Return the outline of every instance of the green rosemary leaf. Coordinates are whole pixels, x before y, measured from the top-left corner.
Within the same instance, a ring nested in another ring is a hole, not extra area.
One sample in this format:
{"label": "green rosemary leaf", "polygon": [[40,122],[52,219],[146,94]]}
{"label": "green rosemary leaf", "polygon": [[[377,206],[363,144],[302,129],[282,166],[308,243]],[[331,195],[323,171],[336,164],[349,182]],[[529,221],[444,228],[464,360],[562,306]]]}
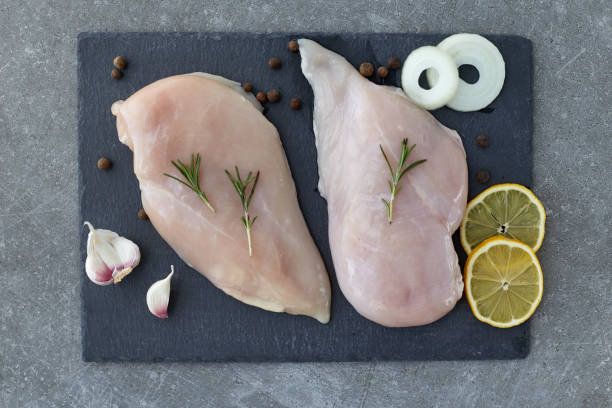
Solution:
{"label": "green rosemary leaf", "polygon": [[177,181],[183,184],[189,188],[195,191],[191,185],[176,177],[166,173],[162,174]]}
{"label": "green rosemary leaf", "polygon": [[[249,214],[249,207],[258,182],[260,172],[258,170],[254,179],[251,171],[249,172],[246,179],[242,180],[238,167],[235,165],[235,171],[236,173],[235,178],[227,169],[225,172],[236,190],[240,199],[244,214],[241,218],[242,223],[246,230],[249,251],[249,255],[252,256],[252,251],[251,228],[257,217],[256,215],[251,221]],[[247,192],[250,185],[250,192]]]}
{"label": "green rosemary leaf", "polygon": [[[258,171],[254,180],[253,186],[251,190],[250,194],[247,201],[247,207],[250,205],[253,195],[254,192],[258,182],[260,172]],[[248,184],[248,183],[249,182],[245,183]]]}
{"label": "green rosemary leaf", "polygon": [[404,138],[401,143],[401,150],[396,171],[394,172],[389,160],[381,145],[379,145],[382,154],[391,173],[391,180],[387,180],[390,190],[391,197],[388,201],[382,198],[381,199],[387,211],[387,217],[390,224],[392,223],[393,207],[395,199],[403,187],[397,183],[405,176],[407,172],[419,165],[425,163],[426,159],[419,160],[412,163],[405,168],[404,168],[407,159],[414,149],[416,145],[415,143],[408,149],[408,139]]}
{"label": "green rosemary leaf", "polygon": [[400,157],[398,163],[396,174],[400,173],[405,163],[405,161],[407,157],[407,150],[406,148],[408,140],[406,138],[402,140],[402,151],[401,149]]}
{"label": "green rosemary leaf", "polygon": [[382,145],[379,145],[381,152],[388,166],[390,172],[393,176],[393,170],[391,165],[382,147]]}
{"label": "green rosemary leaf", "polygon": [[191,166],[188,166],[179,159],[176,160],[176,162],[171,160],[171,164],[176,168],[186,181],[180,179],[167,173],[162,174],[181,183],[194,191],[203,202],[208,206],[211,211],[215,212],[214,208],[208,199],[205,193],[201,189],[199,183],[200,153],[198,153],[196,159],[193,153],[191,156]]}
{"label": "green rosemary leaf", "polygon": [[427,160],[425,159],[421,159],[423,160],[419,160],[412,163],[405,169],[403,171],[400,176],[400,180],[406,173],[415,167],[426,162]]}
{"label": "green rosemary leaf", "polygon": [[[199,185],[199,170],[201,162],[201,157],[199,153],[198,153],[196,157],[195,164],[191,164],[193,169],[194,167],[194,171],[193,178],[195,182],[195,184]],[[192,155],[192,163],[193,163],[193,153]]]}

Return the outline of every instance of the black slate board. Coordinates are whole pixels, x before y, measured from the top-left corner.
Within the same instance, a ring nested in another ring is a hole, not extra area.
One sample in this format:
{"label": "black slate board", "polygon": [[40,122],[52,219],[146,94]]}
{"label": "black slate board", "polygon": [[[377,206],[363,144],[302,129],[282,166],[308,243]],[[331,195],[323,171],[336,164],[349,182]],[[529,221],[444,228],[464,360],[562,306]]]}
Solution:
{"label": "black slate board", "polygon": [[[529,323],[510,329],[495,329],[476,320],[463,299],[445,318],[426,326],[401,329],[385,328],[369,321],[357,314],[339,291],[334,274],[328,243],[326,204],[317,191],[316,154],[312,129],[313,92],[300,72],[300,56],[287,51],[287,42],[298,36],[287,34],[262,35],[214,33],[81,33],[78,42],[79,168],[81,258],[84,266],[87,231],[81,225],[85,219],[97,226],[114,230],[138,243],[142,252],[141,265],[119,285],[104,288],[93,285],[82,272],[82,347],[84,360],[199,361],[330,361],[498,359],[524,358],[529,352]],[[137,180],[132,171],[132,153],[118,141],[110,106],[113,101],[126,98],[141,87],[166,76],[203,70],[239,81],[251,81],[257,90],[280,89],[283,98],[279,104],[268,105],[265,114],[278,129],[296,182],[300,204],[312,234],[326,262],[333,286],[332,317],[329,325],[321,325],[312,318],[267,312],[241,303],[222,293],[195,271],[187,267],[158,235],[151,224],[135,217],[141,205]],[[443,124],[460,131],[467,154],[470,179],[470,198],[489,185],[504,182],[516,182],[527,186],[531,185],[532,85],[532,49],[530,40],[512,36],[487,36],[498,46],[506,61],[506,82],[501,95],[484,112],[460,113],[444,108],[433,113]],[[397,34],[355,34],[317,35],[306,36],[343,55],[356,66],[365,60],[384,65],[391,55],[404,57],[416,47],[438,43],[445,35]],[[177,266],[172,285],[170,319],[156,319],[147,310],[145,295],[150,284],[166,275],[170,264]],[[118,54],[125,56],[129,65],[122,80],[111,80],[112,60]],[[491,181],[484,187],[475,182],[475,172],[487,168],[491,173]],[[99,156],[107,156],[114,163],[110,171],[102,172],[95,167]],[[303,98],[304,105],[301,111],[289,110],[288,101],[293,96]],[[282,69],[274,72],[267,67],[267,60],[276,55],[282,60]],[[474,140],[479,133],[489,135],[490,147],[479,149]],[[399,73],[392,72],[384,83],[399,85]],[[462,262],[466,257],[456,240],[456,247]]]}

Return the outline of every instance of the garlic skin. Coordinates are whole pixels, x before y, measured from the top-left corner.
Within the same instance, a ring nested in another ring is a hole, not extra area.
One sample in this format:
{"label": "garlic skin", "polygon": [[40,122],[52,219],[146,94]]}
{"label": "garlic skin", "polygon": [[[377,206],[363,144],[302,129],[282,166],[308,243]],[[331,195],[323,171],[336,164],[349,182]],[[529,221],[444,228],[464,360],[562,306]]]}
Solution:
{"label": "garlic skin", "polygon": [[139,248],[136,244],[112,231],[103,229],[95,229],[91,223],[87,221],[83,224],[89,228],[89,233],[87,243],[87,256],[85,264],[86,273],[90,280],[94,283],[101,286],[106,286],[112,283],[118,283],[134,269],[139,264],[141,255]]}
{"label": "garlic skin", "polygon": [[171,264],[171,272],[167,277],[152,284],[148,291],[147,290],[146,300],[149,311],[155,316],[159,318],[167,318],[168,314],[167,312],[170,294],[170,287],[171,279],[174,273],[174,268]]}

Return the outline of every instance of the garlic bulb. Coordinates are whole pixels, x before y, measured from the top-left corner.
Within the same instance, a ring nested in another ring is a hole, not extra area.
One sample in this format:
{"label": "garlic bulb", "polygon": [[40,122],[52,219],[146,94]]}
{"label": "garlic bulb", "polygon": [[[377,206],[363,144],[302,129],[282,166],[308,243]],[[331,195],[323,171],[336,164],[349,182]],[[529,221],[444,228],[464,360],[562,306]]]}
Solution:
{"label": "garlic bulb", "polygon": [[91,223],[87,221],[83,224],[87,225],[90,231],[88,236],[87,245],[87,256],[85,264],[86,273],[90,280],[96,284],[103,286],[119,282],[135,268],[139,264],[140,258],[140,251],[137,245],[131,241],[111,231],[103,229],[95,229]]}
{"label": "garlic bulb", "polygon": [[174,272],[174,268],[171,264],[171,272],[167,277],[152,284],[147,293],[146,299],[148,308],[152,314],[159,318],[167,318],[168,314],[167,312],[170,294],[170,282]]}

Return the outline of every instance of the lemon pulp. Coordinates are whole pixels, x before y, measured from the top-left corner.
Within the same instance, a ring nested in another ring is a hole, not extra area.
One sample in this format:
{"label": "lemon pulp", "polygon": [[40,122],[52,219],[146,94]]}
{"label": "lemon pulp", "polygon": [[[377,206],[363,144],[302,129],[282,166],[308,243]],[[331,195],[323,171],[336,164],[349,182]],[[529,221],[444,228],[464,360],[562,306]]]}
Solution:
{"label": "lemon pulp", "polygon": [[468,203],[466,214],[462,223],[460,233],[462,246],[468,255],[477,246],[485,240],[498,235],[524,242],[536,252],[539,248],[543,240],[545,231],[545,211],[541,203],[529,189],[517,184],[499,184],[491,187],[480,194]]}
{"label": "lemon pulp", "polygon": [[479,320],[497,327],[511,327],[523,323],[532,315],[541,300],[543,289],[543,280],[541,268],[536,256],[529,246],[519,241],[500,237],[494,237],[487,240],[477,247],[469,256],[465,266],[464,278],[466,289],[466,297],[474,314]]}

